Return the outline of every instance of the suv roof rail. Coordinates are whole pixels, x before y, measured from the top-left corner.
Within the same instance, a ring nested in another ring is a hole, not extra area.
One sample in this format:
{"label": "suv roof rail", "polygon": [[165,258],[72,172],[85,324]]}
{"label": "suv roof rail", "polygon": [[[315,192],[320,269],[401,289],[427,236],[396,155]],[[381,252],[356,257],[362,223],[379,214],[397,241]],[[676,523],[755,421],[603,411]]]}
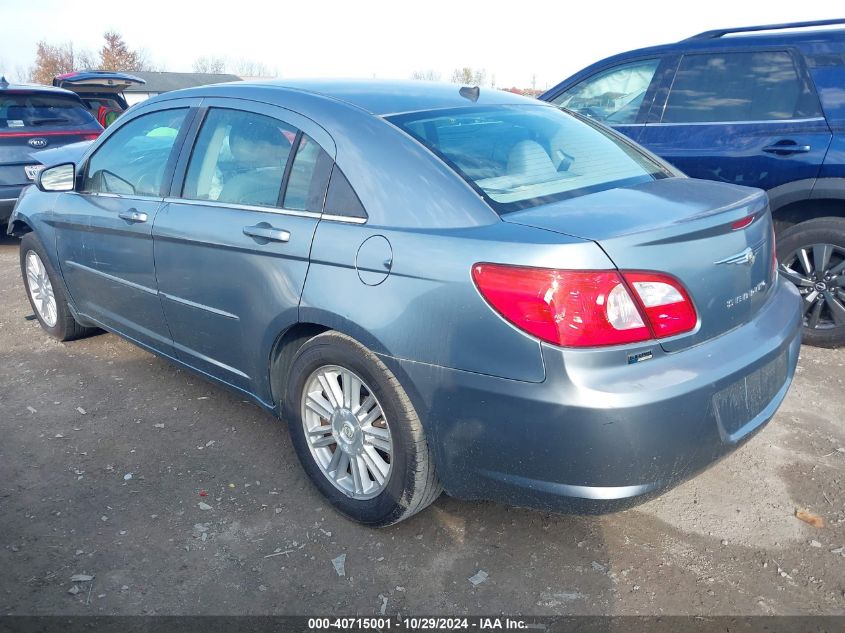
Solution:
{"label": "suv roof rail", "polygon": [[821,26],[838,25],[845,25],[845,18],[798,22],[729,28],[710,30],[692,36],[683,41],[707,39],[716,39],[732,33],[744,33],[775,30],[780,30]]}

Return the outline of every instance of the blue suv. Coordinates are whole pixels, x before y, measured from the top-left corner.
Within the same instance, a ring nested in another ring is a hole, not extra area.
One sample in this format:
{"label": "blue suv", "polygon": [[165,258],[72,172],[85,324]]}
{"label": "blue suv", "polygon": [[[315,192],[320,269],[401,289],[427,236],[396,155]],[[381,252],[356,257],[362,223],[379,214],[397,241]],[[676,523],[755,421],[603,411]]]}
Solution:
{"label": "blue suv", "polygon": [[555,86],[539,98],[613,127],[693,177],[756,187],[767,190],[778,236],[778,256],[781,274],[797,285],[804,299],[804,342],[822,346],[845,345],[845,29],[825,28],[845,25],[845,19],[710,30],[679,42],[622,53],[593,64]]}

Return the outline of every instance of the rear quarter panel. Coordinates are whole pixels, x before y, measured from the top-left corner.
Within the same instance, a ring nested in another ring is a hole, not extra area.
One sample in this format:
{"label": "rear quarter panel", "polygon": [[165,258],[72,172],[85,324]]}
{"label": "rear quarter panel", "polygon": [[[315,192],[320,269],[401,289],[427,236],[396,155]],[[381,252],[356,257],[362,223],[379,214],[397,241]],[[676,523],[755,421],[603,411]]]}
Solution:
{"label": "rear quarter panel", "polygon": [[[411,230],[323,221],[318,225],[312,249],[312,260],[301,301],[300,320],[317,323],[350,334],[376,353],[417,362],[523,381],[540,382],[546,378],[538,340],[507,324],[480,296],[471,278],[472,265],[479,262],[501,262],[519,265],[567,268],[610,268],[610,261],[594,243],[533,228],[499,222],[480,228]],[[355,268],[360,244],[373,235],[382,235],[392,246],[392,265],[386,279],[376,285],[364,284],[360,275],[385,275],[383,261],[374,261],[369,271],[365,265]]]}

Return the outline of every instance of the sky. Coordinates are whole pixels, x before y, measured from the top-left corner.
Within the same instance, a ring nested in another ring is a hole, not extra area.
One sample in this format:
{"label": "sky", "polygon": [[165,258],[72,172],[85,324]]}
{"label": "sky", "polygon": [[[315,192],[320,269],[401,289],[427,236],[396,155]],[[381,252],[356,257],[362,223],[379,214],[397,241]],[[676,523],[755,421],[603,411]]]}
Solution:
{"label": "sky", "polygon": [[14,80],[33,63],[38,40],[54,44],[71,41],[77,49],[99,50],[105,30],[118,30],[132,49],[143,49],[155,66],[168,71],[191,71],[195,59],[202,56],[254,60],[286,78],[310,77],[409,78],[413,71],[435,70],[447,81],[456,67],[486,69],[488,83],[493,77],[497,87],[547,88],[593,62],[618,52],[677,40],[711,28],[845,17],[845,7],[840,0],[818,0],[800,3],[723,0],[696,2],[652,3],[606,0],[602,3],[528,0],[502,1],[423,0],[419,2],[316,0],[253,2],[249,0],[189,2],[152,0],[113,2],[95,10],[96,3],[78,3],[65,0],[0,0],[0,71]]}

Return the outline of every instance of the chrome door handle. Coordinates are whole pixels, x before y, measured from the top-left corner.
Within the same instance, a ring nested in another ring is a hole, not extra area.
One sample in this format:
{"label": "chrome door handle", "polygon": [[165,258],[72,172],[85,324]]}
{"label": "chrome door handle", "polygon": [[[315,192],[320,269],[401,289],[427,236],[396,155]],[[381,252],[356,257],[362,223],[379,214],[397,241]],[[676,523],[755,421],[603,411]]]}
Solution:
{"label": "chrome door handle", "polygon": [[290,238],[290,232],[286,230],[278,229],[268,225],[257,225],[255,226],[248,226],[243,228],[243,233],[248,236],[262,240],[281,242],[288,242]]}
{"label": "chrome door handle", "polygon": [[807,153],[811,151],[810,145],[799,145],[791,141],[781,141],[772,145],[762,148],[763,152],[781,155],[786,155],[800,153]]}
{"label": "chrome door handle", "polygon": [[138,223],[142,223],[147,221],[148,217],[146,213],[140,212],[134,209],[131,209],[127,211],[123,211],[118,213],[118,217],[125,220],[129,222]]}

